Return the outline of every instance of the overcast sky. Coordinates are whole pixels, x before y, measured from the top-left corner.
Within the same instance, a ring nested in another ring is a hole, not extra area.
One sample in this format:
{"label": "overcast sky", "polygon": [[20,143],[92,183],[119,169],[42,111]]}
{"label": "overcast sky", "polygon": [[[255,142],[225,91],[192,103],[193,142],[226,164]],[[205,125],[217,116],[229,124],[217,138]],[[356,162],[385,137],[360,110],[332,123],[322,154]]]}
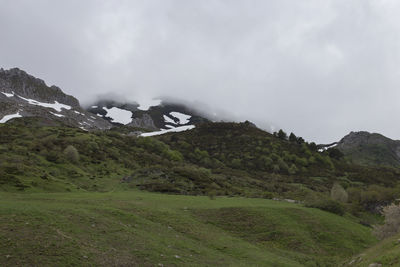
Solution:
{"label": "overcast sky", "polygon": [[335,141],[351,131],[364,130],[378,132],[395,139],[400,139],[400,1],[396,0],[205,0],[146,0],[140,1],[64,0],[0,0],[0,67],[6,68],[17,67],[60,87],[67,93],[75,96],[87,104],[97,95],[113,92],[132,100],[162,96],[177,97],[187,101],[196,101],[229,111],[239,119],[249,119],[264,127],[271,125],[304,137],[308,140],[325,143]]}

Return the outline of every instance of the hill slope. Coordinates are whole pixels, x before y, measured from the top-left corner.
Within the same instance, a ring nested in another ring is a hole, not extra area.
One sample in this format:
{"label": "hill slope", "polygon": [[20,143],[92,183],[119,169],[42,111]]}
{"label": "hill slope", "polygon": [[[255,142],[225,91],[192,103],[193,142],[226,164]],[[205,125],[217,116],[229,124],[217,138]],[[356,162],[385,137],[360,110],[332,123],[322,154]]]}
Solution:
{"label": "hill slope", "polygon": [[259,199],[229,198],[219,198],[212,200],[204,197],[175,196],[132,191],[121,193],[17,194],[0,193],[0,266],[35,265],[47,266],[56,263],[60,266],[80,265],[121,266],[203,266],[207,265],[240,266],[337,266],[347,258],[376,242],[371,236],[369,229],[349,219],[314,209],[305,208],[295,204]]}
{"label": "hill slope", "polygon": [[354,163],[364,165],[386,166],[395,167],[400,167],[400,141],[395,141],[377,133],[359,132],[352,132],[346,136],[337,144],[336,148],[343,152],[347,159]]}
{"label": "hill slope", "polygon": [[380,242],[374,246],[362,252],[362,253],[348,261],[349,263],[353,263],[349,266],[357,266],[361,267],[365,266],[369,266],[374,263],[379,264],[386,267],[386,266],[390,267],[391,266],[395,267],[400,266],[400,247],[399,245],[400,235],[398,235],[384,240]]}

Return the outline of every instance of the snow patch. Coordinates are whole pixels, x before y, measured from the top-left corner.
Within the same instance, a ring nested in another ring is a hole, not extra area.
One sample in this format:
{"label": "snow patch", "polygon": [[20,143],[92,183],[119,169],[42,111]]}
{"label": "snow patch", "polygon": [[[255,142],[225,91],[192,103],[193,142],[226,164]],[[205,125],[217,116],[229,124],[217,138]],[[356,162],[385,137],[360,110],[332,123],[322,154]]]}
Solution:
{"label": "snow patch", "polygon": [[125,125],[131,122],[132,120],[132,115],[133,115],[131,111],[126,110],[115,107],[113,107],[110,109],[103,107],[103,109],[107,112],[106,116],[111,118],[113,123],[120,123]]}
{"label": "snow patch", "polygon": [[163,115],[164,119],[165,122],[168,123],[176,124],[176,122],[172,119],[169,117],[165,115]]}
{"label": "snow patch", "polygon": [[74,112],[77,114],[85,116],[83,115],[86,115],[82,113],[74,110]]}
{"label": "snow patch", "polygon": [[188,115],[178,112],[170,112],[169,114],[174,117],[179,119],[179,124],[185,124],[189,123],[189,119],[192,117],[189,115]]}
{"label": "snow patch", "polygon": [[37,101],[32,99],[29,99],[16,95],[20,98],[28,102],[29,104],[34,105],[41,106],[47,108],[51,108],[59,112],[61,112],[61,109],[65,109],[70,110],[71,108],[72,107],[64,104],[58,103],[60,102],[55,101],[55,103],[46,103]]}
{"label": "snow patch", "polygon": [[5,115],[0,121],[0,123],[4,123],[14,118],[23,117],[19,114],[19,110],[16,114]]}
{"label": "snow patch", "polygon": [[152,136],[161,135],[166,133],[175,132],[180,132],[193,129],[195,128],[195,125],[188,125],[186,126],[182,126],[166,130],[157,131],[153,132],[146,133],[142,133],[140,136],[144,137],[148,137]]}
{"label": "snow patch", "polygon": [[49,112],[53,115],[59,117],[66,117],[64,115],[51,112]]}
{"label": "snow patch", "polygon": [[145,111],[149,110],[149,108],[153,106],[157,106],[161,104],[162,101],[159,99],[152,99],[148,100],[143,100],[139,102],[139,104],[138,109],[141,110]]}
{"label": "snow patch", "polygon": [[98,106],[91,106],[91,108],[98,108]]}
{"label": "snow patch", "polygon": [[3,94],[7,97],[13,97],[14,96],[14,92],[13,91],[11,95],[10,93],[0,92]]}

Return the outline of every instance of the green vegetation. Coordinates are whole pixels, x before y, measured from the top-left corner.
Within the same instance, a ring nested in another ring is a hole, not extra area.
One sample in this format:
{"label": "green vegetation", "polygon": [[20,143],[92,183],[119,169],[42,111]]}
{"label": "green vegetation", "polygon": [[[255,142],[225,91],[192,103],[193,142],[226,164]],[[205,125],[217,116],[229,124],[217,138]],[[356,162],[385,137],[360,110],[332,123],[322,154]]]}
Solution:
{"label": "green vegetation", "polygon": [[364,251],[360,254],[347,261],[349,263],[353,263],[349,266],[353,266],[360,267],[369,266],[373,263],[381,264],[385,267],[389,267],[391,266],[396,267],[400,265],[400,235],[397,235],[379,242],[378,244]]}
{"label": "green vegetation", "polygon": [[202,266],[206,265],[239,266],[337,266],[344,260],[376,242],[370,233],[370,229],[355,222],[351,219],[338,216],[315,209],[305,208],[300,205],[270,200],[220,197],[211,200],[207,197],[170,195],[133,191],[125,192],[97,193],[40,193],[30,194],[0,193],[0,265],[5,266],[28,265],[53,265],[56,261],[58,266],[73,265],[129,265],[152,266],[160,264],[167,266]]}
{"label": "green vegetation", "polygon": [[[0,126],[0,265],[51,265],[54,261],[64,265],[163,265],[292,266],[337,266],[376,242],[371,232],[371,226],[383,222],[378,210],[400,196],[399,169],[386,167],[362,166],[349,163],[341,153],[332,149],[320,153],[315,143],[307,143],[300,137],[281,131],[273,135],[256,128],[250,123],[204,123],[189,131],[146,138],[131,136],[131,129],[126,127],[100,132],[88,132],[35,118],[20,118]],[[295,204],[267,199],[279,199],[299,203]]]}
{"label": "green vegetation", "polygon": [[[312,207],[333,206],[340,207],[356,216],[366,211],[371,211],[378,205],[390,203],[399,195],[399,170],[381,167],[363,167],[349,164],[340,157],[331,157],[329,152],[319,153],[314,143],[307,143],[293,134],[283,139],[260,130],[247,123],[204,123],[191,131],[163,135],[155,138],[139,138],[129,135],[129,129],[124,128],[120,131],[88,132],[60,125],[46,126],[40,119],[22,118],[0,126],[0,190],[12,192],[57,192],[130,190],[134,188],[158,192],[189,195],[220,195],[272,198],[286,198],[309,202]],[[348,201],[332,197],[343,204],[331,203],[331,189],[333,184],[340,185],[348,196]]]}

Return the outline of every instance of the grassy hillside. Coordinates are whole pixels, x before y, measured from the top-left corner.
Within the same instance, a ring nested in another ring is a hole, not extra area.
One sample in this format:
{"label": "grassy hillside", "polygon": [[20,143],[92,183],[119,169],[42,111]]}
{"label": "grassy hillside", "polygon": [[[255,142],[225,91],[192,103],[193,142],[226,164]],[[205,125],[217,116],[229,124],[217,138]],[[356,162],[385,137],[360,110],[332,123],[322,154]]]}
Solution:
{"label": "grassy hillside", "polygon": [[386,239],[380,242],[376,245],[366,250],[362,253],[348,261],[349,263],[353,263],[349,266],[368,266],[373,263],[383,264],[381,266],[400,266],[400,235],[399,235]]}
{"label": "grassy hillside", "polygon": [[[318,152],[316,145],[296,137],[286,138],[268,133],[254,127],[249,123],[204,123],[189,131],[147,138],[129,137],[130,127],[100,132],[89,132],[36,118],[21,118],[0,126],[0,265],[51,265],[55,262],[65,265],[182,266],[226,265],[231,266],[340,266],[351,261],[353,257],[376,243],[367,226],[382,221],[379,215],[373,214],[379,206],[398,198],[400,170],[394,168],[363,166],[350,163],[334,150]],[[359,260],[360,264],[378,260],[395,266],[397,248],[393,239],[372,248]],[[330,191],[333,183],[339,183],[348,194],[348,201],[344,203],[331,200]],[[273,198],[298,200],[301,205],[269,200]]]}
{"label": "grassy hillside", "polygon": [[346,259],[375,243],[369,229],[355,222],[349,217],[342,217],[315,209],[306,208],[301,205],[262,199],[255,199],[219,197],[214,200],[198,196],[181,196],[132,191],[128,192],[93,193],[40,193],[30,194],[0,193],[0,266],[33,265],[48,266],[57,262],[59,266],[73,265],[176,266],[199,266],[210,265],[233,266],[338,266]]}
{"label": "grassy hillside", "polygon": [[[319,153],[313,144],[282,139],[253,127],[247,123],[207,123],[200,125],[191,131],[164,135],[154,138],[140,138],[127,136],[128,128],[120,132],[116,131],[90,132],[55,124],[48,124],[39,119],[21,118],[0,126],[0,190],[10,192],[103,192],[119,190],[129,190],[138,188],[143,190],[186,195],[216,195],[273,198],[288,198],[302,201],[327,200],[333,183],[338,182],[348,191],[350,202],[343,207],[358,217],[361,211],[373,209],[378,204],[386,203],[396,198],[400,191],[398,184],[400,173],[398,169],[378,167],[364,167],[350,164],[329,152]],[[314,206],[323,208],[327,203],[318,203]]]}

